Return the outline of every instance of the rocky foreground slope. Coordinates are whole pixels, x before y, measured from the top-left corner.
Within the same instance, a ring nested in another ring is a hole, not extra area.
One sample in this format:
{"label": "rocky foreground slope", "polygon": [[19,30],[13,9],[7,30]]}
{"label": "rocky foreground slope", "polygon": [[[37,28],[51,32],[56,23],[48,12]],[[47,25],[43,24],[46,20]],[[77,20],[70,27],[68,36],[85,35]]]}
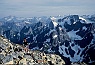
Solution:
{"label": "rocky foreground slope", "polygon": [[[8,65],[12,64],[27,65],[66,65],[65,61],[59,56],[55,54],[45,54],[44,52],[36,51],[37,50],[33,51],[29,50],[28,52],[24,50],[26,49],[22,46],[17,44],[14,44],[10,42],[6,39],[5,38],[0,36],[0,64],[10,64]],[[86,65],[88,64],[82,63],[71,63],[71,65]]]}
{"label": "rocky foreground slope", "polygon": [[[29,50],[27,53],[24,49],[26,49],[22,46],[17,44],[14,44],[10,42],[6,39],[4,37],[0,36],[0,64],[12,64],[27,65],[67,65],[63,59],[59,56],[55,54],[46,54],[43,52],[37,51],[33,51]],[[88,64],[82,63],[71,63],[71,65],[86,65]]]}
{"label": "rocky foreground slope", "polygon": [[31,51],[29,50],[28,52],[24,50],[25,48],[24,47],[17,44],[13,44],[11,43],[6,39],[2,37],[0,37],[0,64],[13,64],[28,65],[64,65],[65,63],[65,61],[61,59],[62,58],[57,55],[53,54],[46,54],[42,52],[38,51]]}

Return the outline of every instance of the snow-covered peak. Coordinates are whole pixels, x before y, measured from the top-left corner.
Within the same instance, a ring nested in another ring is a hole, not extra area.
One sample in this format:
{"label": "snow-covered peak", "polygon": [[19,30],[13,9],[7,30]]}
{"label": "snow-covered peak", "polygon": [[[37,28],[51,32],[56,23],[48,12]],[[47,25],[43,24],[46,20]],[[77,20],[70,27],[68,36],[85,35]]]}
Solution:
{"label": "snow-covered peak", "polygon": [[4,18],[6,21],[10,21],[16,17],[13,16],[9,16]]}
{"label": "snow-covered peak", "polygon": [[55,28],[58,24],[57,22],[52,21],[54,25]]}
{"label": "snow-covered peak", "polygon": [[31,24],[31,23],[27,21],[23,21],[27,24]]}
{"label": "snow-covered peak", "polygon": [[79,19],[84,20],[86,22],[87,22],[86,19],[85,19],[81,17],[79,17]]}
{"label": "snow-covered peak", "polygon": [[55,20],[56,18],[55,17],[51,17],[51,20]]}

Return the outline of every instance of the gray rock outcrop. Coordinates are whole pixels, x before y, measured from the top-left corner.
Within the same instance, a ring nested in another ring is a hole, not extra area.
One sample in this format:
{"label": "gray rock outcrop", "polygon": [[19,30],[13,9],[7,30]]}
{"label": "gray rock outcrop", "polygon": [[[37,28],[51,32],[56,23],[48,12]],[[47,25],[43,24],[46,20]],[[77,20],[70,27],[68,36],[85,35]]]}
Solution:
{"label": "gray rock outcrop", "polygon": [[36,51],[38,50],[32,51],[28,49],[27,50],[29,51],[25,51],[25,47],[22,46],[17,44],[14,44],[10,42],[6,39],[5,38],[0,36],[0,64],[12,64],[27,65],[65,65],[65,61],[61,59],[61,57],[55,54],[45,54],[44,52]]}

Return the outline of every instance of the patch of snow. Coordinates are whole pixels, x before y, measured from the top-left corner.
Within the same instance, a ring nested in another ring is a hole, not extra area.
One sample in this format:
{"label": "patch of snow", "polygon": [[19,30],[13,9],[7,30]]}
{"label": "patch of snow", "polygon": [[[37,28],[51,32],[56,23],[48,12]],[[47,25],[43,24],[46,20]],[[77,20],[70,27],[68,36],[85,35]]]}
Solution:
{"label": "patch of snow", "polygon": [[50,52],[54,52],[56,51],[52,51],[50,47],[47,51]]}
{"label": "patch of snow", "polygon": [[53,38],[54,39],[59,35],[54,35]]}
{"label": "patch of snow", "polygon": [[23,21],[26,22],[24,23],[31,24],[31,23],[27,21]]}
{"label": "patch of snow", "polygon": [[73,22],[74,25],[76,22]]}
{"label": "patch of snow", "polygon": [[86,19],[87,23],[95,23],[95,22],[91,21],[88,19]]}
{"label": "patch of snow", "polygon": [[11,21],[13,19],[9,19],[6,21]]}
{"label": "patch of snow", "polygon": [[49,31],[49,35],[53,32],[57,30],[54,29]]}
{"label": "patch of snow", "polygon": [[73,48],[71,45],[71,49],[75,51],[76,53],[78,50],[78,45],[74,45]]}
{"label": "patch of snow", "polygon": [[50,42],[50,39],[46,39],[46,42]]}
{"label": "patch of snow", "polygon": [[[83,60],[83,56],[80,55],[81,55],[84,49],[84,48],[80,48],[80,46],[77,45],[74,45],[74,46],[70,46],[72,50],[74,50],[75,51],[74,57],[71,57],[71,55],[69,55],[66,53],[65,49],[67,49],[67,52],[68,52],[68,47],[65,47],[63,44],[62,46],[59,46],[59,50],[58,50],[60,54],[62,54],[64,57],[67,57],[70,58],[70,60],[71,62],[81,62]],[[79,50],[80,50],[79,54],[77,54]],[[80,56],[81,56],[81,57]]]}
{"label": "patch of snow", "polygon": [[38,50],[40,48],[38,47],[34,47],[34,48],[30,50]]}
{"label": "patch of snow", "polygon": [[86,31],[88,29],[84,26],[82,29]]}
{"label": "patch of snow", "polygon": [[53,21],[53,22],[55,28],[58,24],[58,23]]}
{"label": "patch of snow", "polygon": [[91,58],[89,63],[94,63],[95,61],[92,61]]}
{"label": "patch of snow", "polygon": [[51,20],[56,20],[56,18],[54,17],[52,17]]}
{"label": "patch of snow", "polygon": [[36,40],[36,37],[39,35],[37,35],[33,37],[33,40]]}
{"label": "patch of snow", "polygon": [[78,18],[85,21],[86,21],[84,18],[80,17]]}
{"label": "patch of snow", "polygon": [[58,24],[62,26],[62,28],[65,28],[64,25],[65,22],[59,22]]}
{"label": "patch of snow", "polygon": [[48,26],[46,24],[43,26]]}
{"label": "patch of snow", "polygon": [[84,23],[83,20],[80,20],[81,23]]}
{"label": "patch of snow", "polygon": [[78,35],[76,35],[76,32],[78,31],[72,31],[74,30],[71,31],[67,33],[72,40],[82,40],[82,38]]}
{"label": "patch of snow", "polygon": [[59,46],[59,50],[58,50],[60,54],[61,54],[66,57],[70,57],[70,55],[67,55],[65,51],[65,49],[68,49],[63,45],[61,46]]}
{"label": "patch of snow", "polygon": [[39,17],[38,20],[41,20],[43,18]]}
{"label": "patch of snow", "polygon": [[16,26],[22,26],[18,23],[16,23]]}
{"label": "patch of snow", "polygon": [[71,25],[71,23],[70,19],[67,18],[63,21],[66,22],[70,25]]}
{"label": "patch of snow", "polygon": [[93,34],[93,41],[95,41],[95,34]]}
{"label": "patch of snow", "polygon": [[20,36],[20,33],[16,34],[19,36]]}
{"label": "patch of snow", "polygon": [[[80,56],[82,52],[81,48],[77,45],[72,46],[74,47],[71,46],[71,49],[75,51],[74,57],[70,57],[70,61],[75,62],[82,61],[80,60],[84,58],[80,57]],[[81,53],[77,54],[79,50],[81,51],[79,52]]]}
{"label": "patch of snow", "polygon": [[25,38],[27,39],[31,38],[29,37]]}
{"label": "patch of snow", "polygon": [[[79,17],[79,19],[83,20],[79,22],[83,23],[92,23],[92,22],[88,20],[81,17]],[[84,21],[86,22],[83,22]]]}
{"label": "patch of snow", "polygon": [[14,37],[16,36],[15,34]]}
{"label": "patch of snow", "polygon": [[59,26],[59,30],[62,30],[61,26],[60,28]]}
{"label": "patch of snow", "polygon": [[10,26],[7,27],[10,28]]}
{"label": "patch of snow", "polygon": [[28,32],[23,34],[26,34],[24,35],[33,34],[32,32],[32,28],[30,27]]}

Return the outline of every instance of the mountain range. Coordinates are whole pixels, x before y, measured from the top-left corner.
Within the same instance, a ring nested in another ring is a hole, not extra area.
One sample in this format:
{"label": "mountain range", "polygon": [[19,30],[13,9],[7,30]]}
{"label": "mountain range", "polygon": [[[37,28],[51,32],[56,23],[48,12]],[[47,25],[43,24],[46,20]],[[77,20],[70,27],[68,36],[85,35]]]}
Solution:
{"label": "mountain range", "polygon": [[0,19],[0,34],[6,38],[10,41],[17,44],[23,44],[23,39],[27,38],[26,39],[29,45],[29,48],[32,50],[37,50],[42,51],[46,53],[52,53],[60,55],[64,60],[69,60],[69,62],[84,62],[90,64],[95,63],[95,56],[94,58],[95,52],[95,16],[87,16],[71,15],[67,15],[69,16],[64,16],[46,17],[45,16],[43,17],[24,18],[20,18],[13,16],[3,17],[5,18]]}

